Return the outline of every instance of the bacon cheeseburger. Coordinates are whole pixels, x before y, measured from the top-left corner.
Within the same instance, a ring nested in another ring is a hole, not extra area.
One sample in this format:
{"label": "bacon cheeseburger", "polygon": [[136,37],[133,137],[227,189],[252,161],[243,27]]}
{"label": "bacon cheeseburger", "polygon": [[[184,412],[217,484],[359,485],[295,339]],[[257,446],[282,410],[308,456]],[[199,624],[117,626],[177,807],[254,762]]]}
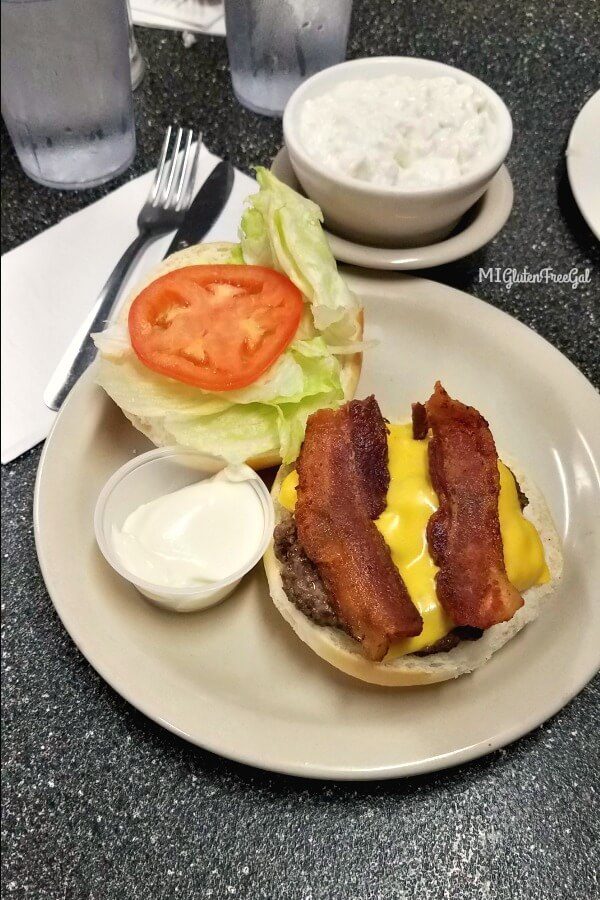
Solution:
{"label": "bacon cheeseburger", "polygon": [[451,398],[438,381],[428,402],[413,404],[412,424],[387,425],[374,397],[347,403],[339,409],[320,409],[310,417],[296,467],[282,466],[273,488],[278,524],[264,562],[273,602],[296,633],[314,652],[337,668],[364,681],[391,686],[415,685],[453,679],[480,666],[540,612],[541,604],[559,579],[562,566],[561,545],[546,504],[536,488],[519,472],[500,462],[488,423],[477,410]]}

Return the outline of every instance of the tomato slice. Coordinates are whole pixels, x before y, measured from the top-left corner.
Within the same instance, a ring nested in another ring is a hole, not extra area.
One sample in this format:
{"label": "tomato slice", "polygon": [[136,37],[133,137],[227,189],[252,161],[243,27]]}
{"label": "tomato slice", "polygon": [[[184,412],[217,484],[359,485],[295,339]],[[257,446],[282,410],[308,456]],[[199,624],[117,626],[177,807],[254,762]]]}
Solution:
{"label": "tomato slice", "polygon": [[184,383],[209,390],[226,391],[244,387],[252,383],[274,363],[290,343],[299,325],[303,310],[303,296],[288,278],[268,268],[242,265],[200,265],[177,269],[159,278],[144,289],[134,300],[129,313],[129,331],[134,351],[143,364],[154,371]]}

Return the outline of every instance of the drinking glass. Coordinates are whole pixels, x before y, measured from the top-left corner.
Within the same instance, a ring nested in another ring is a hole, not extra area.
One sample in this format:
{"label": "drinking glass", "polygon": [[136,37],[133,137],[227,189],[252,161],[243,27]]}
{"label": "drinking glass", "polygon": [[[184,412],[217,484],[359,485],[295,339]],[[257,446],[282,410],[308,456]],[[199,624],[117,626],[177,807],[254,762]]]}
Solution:
{"label": "drinking glass", "polygon": [[128,31],[129,53],[132,89],[135,91],[143,79],[146,67],[145,62],[139,50],[134,31],[132,14],[130,0],[126,0],[126,4],[128,16]]}
{"label": "drinking glass", "polygon": [[309,76],[332,65],[343,61],[345,57],[352,0],[225,0],[227,42],[233,88],[239,101],[253,111],[272,116],[281,115],[288,99],[298,85]]}
{"label": "drinking glass", "polygon": [[126,0],[1,0],[2,50],[2,113],[22,167],[31,178],[49,187],[75,189],[95,186],[119,174],[131,164],[135,153],[135,135],[128,40],[129,33]]}

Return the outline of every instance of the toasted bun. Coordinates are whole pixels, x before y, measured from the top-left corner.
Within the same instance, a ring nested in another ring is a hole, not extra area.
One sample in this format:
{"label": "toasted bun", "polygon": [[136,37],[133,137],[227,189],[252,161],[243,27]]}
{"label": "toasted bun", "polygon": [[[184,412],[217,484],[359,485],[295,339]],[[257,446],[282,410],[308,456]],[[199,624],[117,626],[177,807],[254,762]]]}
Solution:
{"label": "toasted bun", "polygon": [[[167,273],[183,267],[200,264],[223,264],[227,261],[235,244],[225,242],[217,242],[209,244],[198,244],[177,252],[173,254],[149,271],[128,297],[119,312],[119,320],[126,321],[131,304],[137,295],[149,284]],[[136,416],[125,413],[132,424],[158,447],[173,445],[173,438],[159,423],[146,421]],[[354,396],[360,375],[362,363],[362,353],[356,353],[346,358],[342,364],[345,399],[349,400]],[[248,465],[257,470],[281,465],[281,456],[276,450],[257,456],[246,461]],[[362,340],[363,332],[363,315],[361,310],[357,325],[356,341]]]}
{"label": "toasted bun", "polygon": [[[554,589],[562,571],[562,555],[560,541],[547,506],[540,492],[511,462],[511,468],[529,500],[525,513],[536,527],[543,541],[547,563],[551,576],[550,583],[531,588],[524,593],[524,605],[509,622],[498,624],[485,631],[478,641],[463,641],[451,651],[418,658],[415,654],[377,663],[365,658],[356,642],[339,629],[317,625],[296,608],[284,592],[280,571],[280,564],[275,555],[272,541],[264,557],[264,564],[272,599],[279,612],[300,638],[320,657],[347,674],[370,683],[393,687],[424,685],[456,678],[480,667],[527,624],[537,617],[544,601]],[[277,523],[288,512],[277,502],[281,483],[292,467],[286,466],[280,469],[272,489]]]}

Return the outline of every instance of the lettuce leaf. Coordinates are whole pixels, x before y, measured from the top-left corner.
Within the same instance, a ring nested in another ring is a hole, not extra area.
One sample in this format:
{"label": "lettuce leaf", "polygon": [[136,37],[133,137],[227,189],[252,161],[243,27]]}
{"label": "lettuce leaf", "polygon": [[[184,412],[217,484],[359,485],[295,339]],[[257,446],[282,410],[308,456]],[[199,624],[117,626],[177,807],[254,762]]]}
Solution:
{"label": "lettuce leaf", "polygon": [[279,448],[284,463],[291,462],[297,458],[304,436],[308,416],[317,409],[338,406],[341,398],[338,393],[315,395],[299,402],[280,406],[257,403],[242,405],[236,404],[217,414],[168,420],[165,424],[171,438],[181,445],[226,458],[231,463],[240,463],[260,454]]}
{"label": "lettuce leaf", "polygon": [[129,416],[134,416],[152,424],[171,418],[186,418],[217,413],[226,409],[231,405],[224,394],[206,392],[158,374],[143,365],[132,352],[117,359],[100,356],[96,373],[96,381],[123,410]]}
{"label": "lettuce leaf", "polygon": [[236,244],[231,247],[231,252],[228,259],[226,260],[227,264],[231,264],[240,265],[244,264],[244,260],[242,251],[241,244]]}
{"label": "lettuce leaf", "polygon": [[260,403],[244,405],[235,404],[220,412],[207,415],[188,416],[181,418],[167,418],[164,422],[164,429],[172,443],[176,443],[212,455],[223,457],[230,463],[235,464],[243,462],[253,457],[272,450],[280,446],[280,431],[278,425],[277,409]]}
{"label": "lettuce leaf", "polygon": [[226,392],[207,392],[155,373],[140,362],[132,351],[111,358],[100,355],[96,380],[128,416],[139,419],[155,434],[161,434],[164,440],[218,454],[233,462],[240,462],[252,455],[281,447],[285,461],[292,461],[299,451],[308,415],[321,406],[336,406],[344,400],[340,365],[336,358],[326,352],[324,341],[318,339],[294,343],[269,372],[247,388]]}
{"label": "lettuce leaf", "polygon": [[310,303],[315,327],[331,343],[342,345],[356,337],[358,301],[337,271],[337,266],[321,226],[323,217],[319,207],[281,182],[268,170],[258,166],[256,173],[260,191],[248,199],[249,205],[242,218],[240,234],[243,257],[246,263],[271,267],[285,274],[302,292]]}

